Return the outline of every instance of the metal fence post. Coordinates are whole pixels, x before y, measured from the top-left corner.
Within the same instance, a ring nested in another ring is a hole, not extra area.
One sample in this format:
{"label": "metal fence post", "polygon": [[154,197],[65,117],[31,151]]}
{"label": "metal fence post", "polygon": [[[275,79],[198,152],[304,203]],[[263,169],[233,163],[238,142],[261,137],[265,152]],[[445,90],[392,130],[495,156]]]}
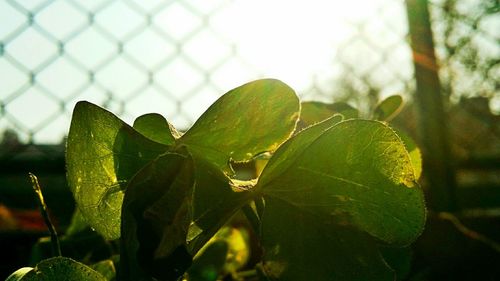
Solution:
{"label": "metal fence post", "polygon": [[438,73],[438,68],[434,51],[434,45],[429,16],[428,0],[407,0],[406,4],[416,81],[416,93],[414,98],[417,108],[417,124],[419,136],[419,142],[422,146],[424,161],[424,171],[429,187],[430,207],[436,211],[452,211],[456,210],[455,190],[456,182],[448,134],[447,121],[447,116],[444,111],[443,100]]}

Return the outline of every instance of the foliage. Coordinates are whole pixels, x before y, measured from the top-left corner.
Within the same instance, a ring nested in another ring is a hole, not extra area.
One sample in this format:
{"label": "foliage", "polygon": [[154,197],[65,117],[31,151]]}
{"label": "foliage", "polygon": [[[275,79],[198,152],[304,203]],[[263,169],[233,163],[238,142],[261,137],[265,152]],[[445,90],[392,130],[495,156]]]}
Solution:
{"label": "foliage", "polygon": [[[215,280],[227,274],[241,280],[239,273],[248,259],[248,240],[225,225],[243,212],[258,240],[262,253],[254,275],[271,280],[395,280],[406,268],[405,249],[422,231],[426,215],[422,192],[417,182],[420,167],[415,155],[409,152],[400,136],[383,121],[357,119],[357,110],[345,104],[303,103],[302,108],[294,91],[280,80],[265,79],[248,83],[226,93],[205,112],[187,132],[181,134],[159,114],[150,114],[139,117],[131,127],[109,112],[88,102],[79,102],[75,108],[68,138],[66,159],[68,180],[80,213],[75,221],[87,223],[107,239],[120,239],[120,260],[116,278],[120,280]],[[263,155],[273,155],[254,173],[261,176],[251,180],[236,178],[235,166],[259,158]],[[378,105],[375,117],[381,120],[390,119],[402,102],[396,97]],[[109,261],[92,266],[109,280],[114,278],[114,263]],[[295,130],[300,114],[302,130]]]}

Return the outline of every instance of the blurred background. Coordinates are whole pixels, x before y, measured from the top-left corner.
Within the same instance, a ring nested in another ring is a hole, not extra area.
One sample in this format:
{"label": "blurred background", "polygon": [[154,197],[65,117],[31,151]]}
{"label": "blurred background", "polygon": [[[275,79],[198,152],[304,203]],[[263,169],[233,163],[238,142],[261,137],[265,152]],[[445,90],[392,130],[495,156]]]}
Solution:
{"label": "blurred background", "polygon": [[[470,280],[464,272],[473,272],[471,277],[498,278],[500,230],[500,5],[498,0],[354,0],[346,1],[222,0],[120,1],[104,0],[80,1],[6,0],[0,2],[0,247],[12,257],[12,264],[2,265],[0,276],[27,262],[25,257],[38,237],[45,235],[45,227],[38,213],[27,175],[31,171],[40,177],[49,206],[60,228],[68,225],[74,204],[65,183],[64,156],[64,139],[68,131],[72,110],[78,100],[87,100],[107,108],[129,123],[142,114],[156,111],[163,115],[180,130],[187,130],[207,107],[228,90],[255,79],[269,77],[280,79],[291,86],[303,100],[334,102],[342,101],[360,109],[366,118],[379,101],[388,96],[398,94],[404,97],[406,105],[393,124],[414,137],[424,153],[424,164],[429,166],[422,183],[430,197],[429,226],[415,247],[412,271],[411,280]],[[431,48],[422,61],[433,66],[431,73],[419,75],[419,46]],[[445,134],[435,140],[429,124],[444,125]],[[423,87],[419,78],[430,74],[435,83]],[[423,6],[429,14],[417,12]],[[421,31],[426,26],[433,34]]]}

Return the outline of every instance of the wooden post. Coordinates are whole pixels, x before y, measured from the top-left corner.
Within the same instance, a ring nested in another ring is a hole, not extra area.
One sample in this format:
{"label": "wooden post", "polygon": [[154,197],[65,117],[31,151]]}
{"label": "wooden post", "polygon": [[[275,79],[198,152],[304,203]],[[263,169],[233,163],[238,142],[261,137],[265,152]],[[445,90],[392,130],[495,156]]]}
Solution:
{"label": "wooden post", "polygon": [[419,142],[422,147],[424,166],[424,174],[430,189],[429,196],[430,207],[436,211],[456,211],[455,189],[456,183],[453,160],[451,154],[449,139],[447,116],[444,111],[443,100],[438,73],[438,67],[435,56],[433,39],[430,22],[427,0],[406,0],[406,4],[416,81],[416,93],[414,98],[417,108],[417,126],[419,138]]}

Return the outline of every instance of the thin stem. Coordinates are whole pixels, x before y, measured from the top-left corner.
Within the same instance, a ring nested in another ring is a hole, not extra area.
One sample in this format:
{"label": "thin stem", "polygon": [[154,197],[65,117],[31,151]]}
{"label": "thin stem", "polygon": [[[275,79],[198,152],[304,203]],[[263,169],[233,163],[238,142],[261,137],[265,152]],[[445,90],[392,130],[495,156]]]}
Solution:
{"label": "thin stem", "polygon": [[34,174],[30,173],[29,172],[29,176],[31,180],[33,188],[37,196],[38,202],[40,206],[40,210],[43,217],[46,225],[50,233],[51,241],[52,252],[53,256],[62,256],[61,252],[60,245],[56,230],[50,219],[48,214],[47,209],[43,196],[42,191],[37,178]]}
{"label": "thin stem", "polygon": [[462,223],[457,217],[450,213],[446,212],[441,212],[437,214],[438,218],[450,221],[456,228],[459,231],[466,236],[470,238],[481,242],[487,245],[493,249],[498,252],[500,252],[500,244],[493,240],[469,228]]}

